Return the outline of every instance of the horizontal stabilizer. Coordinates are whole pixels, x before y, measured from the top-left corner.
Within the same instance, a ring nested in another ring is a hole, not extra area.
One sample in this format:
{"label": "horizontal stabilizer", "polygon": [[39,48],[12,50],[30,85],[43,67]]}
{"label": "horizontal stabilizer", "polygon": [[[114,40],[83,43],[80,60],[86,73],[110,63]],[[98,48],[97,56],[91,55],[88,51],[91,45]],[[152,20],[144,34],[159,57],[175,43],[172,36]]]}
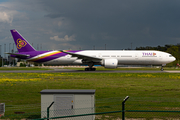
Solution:
{"label": "horizontal stabilizer", "polygon": [[15,55],[21,57],[29,57],[31,55],[21,54],[11,53],[7,53],[5,54]]}

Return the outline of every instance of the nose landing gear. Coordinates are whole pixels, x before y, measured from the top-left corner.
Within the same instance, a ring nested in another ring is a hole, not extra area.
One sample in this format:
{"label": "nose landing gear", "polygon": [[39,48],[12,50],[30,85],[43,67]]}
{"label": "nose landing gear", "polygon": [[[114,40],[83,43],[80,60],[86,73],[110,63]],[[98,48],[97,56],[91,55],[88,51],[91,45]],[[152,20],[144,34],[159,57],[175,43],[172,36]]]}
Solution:
{"label": "nose landing gear", "polygon": [[164,71],[163,67],[167,64],[162,64],[161,69],[161,71]]}
{"label": "nose landing gear", "polygon": [[161,67],[161,71],[163,71],[164,70],[162,65]]}

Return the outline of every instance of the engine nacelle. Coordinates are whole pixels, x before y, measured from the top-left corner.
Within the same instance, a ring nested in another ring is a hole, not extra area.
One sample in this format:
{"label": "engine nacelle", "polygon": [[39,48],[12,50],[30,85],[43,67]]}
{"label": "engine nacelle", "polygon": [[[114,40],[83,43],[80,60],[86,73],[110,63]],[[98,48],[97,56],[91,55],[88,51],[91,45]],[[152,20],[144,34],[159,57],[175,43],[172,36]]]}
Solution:
{"label": "engine nacelle", "polygon": [[103,61],[102,65],[106,68],[117,68],[118,62],[118,60],[116,59],[107,59],[103,60]]}

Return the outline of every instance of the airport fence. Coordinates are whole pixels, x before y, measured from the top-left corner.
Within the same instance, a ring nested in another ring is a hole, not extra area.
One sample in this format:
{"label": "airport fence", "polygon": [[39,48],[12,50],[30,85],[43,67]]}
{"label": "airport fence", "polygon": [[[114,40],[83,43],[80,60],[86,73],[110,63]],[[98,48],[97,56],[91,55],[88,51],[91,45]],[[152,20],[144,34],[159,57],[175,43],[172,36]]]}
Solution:
{"label": "airport fence", "polygon": [[[1,118],[3,119],[28,119],[45,120],[50,119],[81,120],[119,120],[123,119],[130,120],[161,120],[180,120],[180,100],[176,99],[171,99],[167,100],[157,99],[150,98],[149,101],[145,101],[136,99],[133,100],[132,98],[129,99],[125,102],[123,102],[123,99],[115,98],[105,98],[107,99],[102,99],[96,100],[96,106],[91,108],[66,109],[56,110],[52,110],[40,111],[41,107],[40,104],[33,105],[27,106],[23,109],[16,109],[12,110],[13,106],[6,106],[6,111],[8,112],[9,110],[15,111],[14,114],[6,114],[5,112],[5,116]],[[25,108],[32,109],[33,112],[26,112]],[[46,104],[50,105],[49,103]],[[23,108],[22,105],[21,108]]]}

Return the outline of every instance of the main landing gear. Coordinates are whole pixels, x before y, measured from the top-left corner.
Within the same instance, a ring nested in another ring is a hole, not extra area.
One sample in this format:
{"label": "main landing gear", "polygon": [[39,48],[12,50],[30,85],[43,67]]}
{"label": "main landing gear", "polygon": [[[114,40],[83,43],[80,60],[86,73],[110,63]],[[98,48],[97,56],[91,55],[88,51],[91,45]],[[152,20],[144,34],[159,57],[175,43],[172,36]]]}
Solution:
{"label": "main landing gear", "polygon": [[85,71],[95,71],[97,69],[95,68],[85,68]]}
{"label": "main landing gear", "polygon": [[84,69],[86,70],[84,71],[95,71],[96,69],[97,68],[93,68],[94,63],[92,62],[88,63],[88,65],[89,67]]}

